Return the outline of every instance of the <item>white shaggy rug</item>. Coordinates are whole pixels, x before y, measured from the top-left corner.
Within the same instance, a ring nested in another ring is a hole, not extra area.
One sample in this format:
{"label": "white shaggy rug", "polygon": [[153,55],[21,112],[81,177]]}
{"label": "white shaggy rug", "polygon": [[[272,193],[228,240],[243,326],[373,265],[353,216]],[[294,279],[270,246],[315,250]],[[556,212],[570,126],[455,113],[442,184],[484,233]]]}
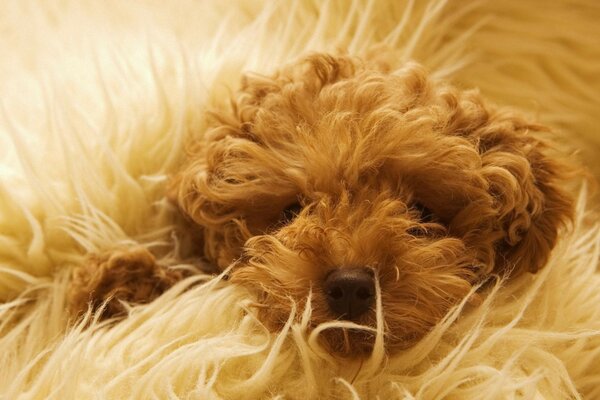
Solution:
{"label": "white shaggy rug", "polygon": [[307,51],[341,48],[356,54],[380,42],[398,50],[400,60],[416,59],[436,74],[465,87],[477,87],[495,102],[520,106],[558,130],[567,148],[577,148],[592,171],[600,172],[600,3],[593,0],[420,1],[316,0],[265,1],[46,0],[4,0],[0,6],[0,399],[531,399],[600,399],[600,234],[583,186],[573,231],[565,234],[542,273],[495,286],[480,308],[457,307],[418,346],[390,357],[378,350],[365,362],[337,360],[322,350],[303,322],[287,325],[279,335],[268,333],[247,308],[251,298],[241,289],[202,275],[184,281],[148,306],[133,307],[129,318],[112,326],[93,323],[89,329],[70,325],[64,303],[69,271],[89,253],[127,242],[171,249],[172,208],[164,198],[165,183],[182,158],[182,143],[187,133],[202,128],[205,105],[213,104],[237,86],[242,70],[267,72]]}

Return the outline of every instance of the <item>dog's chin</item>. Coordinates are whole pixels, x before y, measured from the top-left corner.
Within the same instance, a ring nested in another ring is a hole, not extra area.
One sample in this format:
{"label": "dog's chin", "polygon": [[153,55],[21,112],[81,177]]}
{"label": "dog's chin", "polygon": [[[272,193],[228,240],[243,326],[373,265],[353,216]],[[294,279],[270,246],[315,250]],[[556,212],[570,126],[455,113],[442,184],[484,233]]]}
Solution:
{"label": "dog's chin", "polygon": [[333,327],[320,332],[319,337],[320,344],[332,354],[339,357],[348,358],[360,358],[367,357],[372,353],[375,343],[376,336],[375,332],[368,330],[349,328]]}

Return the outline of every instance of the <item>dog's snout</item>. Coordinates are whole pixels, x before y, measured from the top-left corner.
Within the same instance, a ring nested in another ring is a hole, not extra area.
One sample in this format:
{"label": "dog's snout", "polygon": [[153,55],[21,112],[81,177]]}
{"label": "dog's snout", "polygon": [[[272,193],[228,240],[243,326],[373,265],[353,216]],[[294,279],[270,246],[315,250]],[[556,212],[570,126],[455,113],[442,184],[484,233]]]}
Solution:
{"label": "dog's snout", "polygon": [[330,273],[325,280],[325,292],[328,304],[331,311],[338,316],[344,319],[352,320],[360,316],[370,309],[375,297],[375,284],[373,271],[367,268],[338,268]]}

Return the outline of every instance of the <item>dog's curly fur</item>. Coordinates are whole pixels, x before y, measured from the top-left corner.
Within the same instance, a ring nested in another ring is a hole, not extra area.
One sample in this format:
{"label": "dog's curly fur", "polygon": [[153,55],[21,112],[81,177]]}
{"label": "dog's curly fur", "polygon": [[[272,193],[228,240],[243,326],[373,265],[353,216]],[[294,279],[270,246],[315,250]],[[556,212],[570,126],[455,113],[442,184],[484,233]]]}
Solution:
{"label": "dog's curly fur", "polygon": [[74,270],[69,291],[69,300],[71,308],[74,312],[83,311],[88,306],[101,313],[100,318],[122,315],[126,313],[126,303],[143,303],[160,295],[178,281],[187,275],[185,271],[165,268],[161,268],[157,263],[155,258],[149,251],[142,247],[110,251],[103,254],[92,254],[85,265]]}
{"label": "dog's curly fur", "polygon": [[[229,108],[210,113],[210,126],[190,143],[188,160],[173,180],[173,195],[182,212],[203,230],[203,256],[223,269],[233,265],[230,281],[250,287],[263,307],[258,315],[274,330],[287,321],[292,303],[303,305],[310,294],[313,326],[336,318],[329,310],[322,285],[328,273],[337,268],[369,266],[377,277],[384,320],[386,345],[389,350],[408,347],[420,338],[477,285],[493,274],[514,276],[543,267],[561,229],[572,217],[573,200],[565,188],[569,164],[553,154],[546,127],[529,121],[512,110],[487,104],[476,90],[463,90],[432,80],[421,66],[411,62],[394,71],[384,64],[343,55],[313,54],[269,76],[247,75]],[[336,353],[355,354],[370,350],[373,340],[372,334],[332,329],[323,334],[326,343]],[[74,284],[73,310],[82,310],[91,296],[95,305],[108,291],[95,289],[81,272]],[[356,321],[371,326],[375,324],[374,310]],[[123,274],[123,263],[113,262],[115,273]],[[112,281],[116,288],[128,284],[128,278]]]}

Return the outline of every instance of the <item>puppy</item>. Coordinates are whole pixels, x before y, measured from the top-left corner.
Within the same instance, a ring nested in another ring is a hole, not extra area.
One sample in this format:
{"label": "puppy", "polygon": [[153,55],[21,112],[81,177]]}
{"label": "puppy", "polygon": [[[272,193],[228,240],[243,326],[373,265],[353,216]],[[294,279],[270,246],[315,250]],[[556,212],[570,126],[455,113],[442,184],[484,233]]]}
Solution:
{"label": "puppy", "polygon": [[[543,268],[561,230],[572,218],[573,200],[565,188],[569,165],[552,153],[547,128],[526,119],[511,110],[489,105],[476,90],[462,90],[429,78],[422,67],[412,62],[393,72],[387,65],[342,55],[314,54],[285,67],[271,76],[247,75],[229,107],[210,113],[209,127],[190,142],[188,160],[172,180],[171,195],[184,215],[202,232],[198,244],[204,258],[222,270],[231,266],[230,282],[248,287],[257,297],[259,318],[275,331],[288,319],[292,304],[304,306],[310,295],[313,327],[331,320],[348,320],[375,327],[375,304],[379,296],[384,323],[386,348],[390,351],[411,347],[476,286],[493,275],[518,275]],[[138,249],[97,256],[74,276],[71,301],[74,312],[108,301],[107,317],[124,312],[120,301],[148,302],[180,278],[172,271],[158,266],[148,251]],[[366,331],[339,329],[324,330],[322,342],[336,354],[361,355],[373,348],[374,336]]]}

